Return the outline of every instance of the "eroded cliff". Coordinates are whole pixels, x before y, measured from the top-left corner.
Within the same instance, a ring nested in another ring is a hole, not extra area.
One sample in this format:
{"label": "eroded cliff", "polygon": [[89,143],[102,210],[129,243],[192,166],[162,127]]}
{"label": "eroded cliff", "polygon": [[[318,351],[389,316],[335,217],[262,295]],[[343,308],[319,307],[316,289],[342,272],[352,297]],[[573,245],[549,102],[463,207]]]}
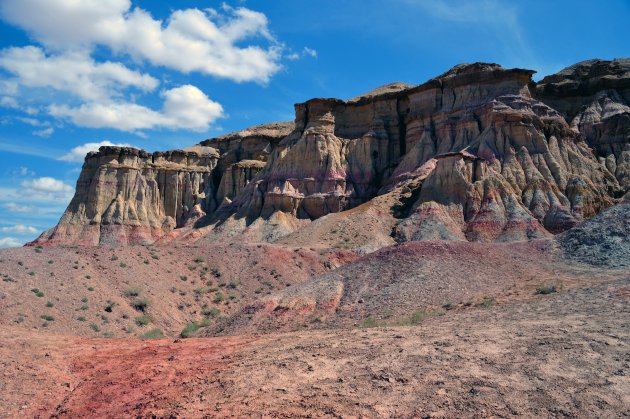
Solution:
{"label": "eroded cliff", "polygon": [[[437,239],[481,241],[507,241],[534,238],[564,231],[612,205],[630,186],[630,60],[594,60],[575,65],[534,84],[531,70],[505,69],[496,64],[479,63],[460,65],[419,86],[394,83],[347,101],[317,98],[295,106],[295,123],[267,124],[203,142],[186,150],[151,154],[131,149],[104,148],[88,156],[77,185],[77,193],[57,227],[42,236],[38,243],[132,243],[179,238],[213,240],[238,234],[249,240],[275,240],[312,222],[321,223],[326,214],[340,213],[367,203],[383,206],[378,212],[392,218],[391,237],[398,241]],[[391,197],[371,202],[376,196]]]}

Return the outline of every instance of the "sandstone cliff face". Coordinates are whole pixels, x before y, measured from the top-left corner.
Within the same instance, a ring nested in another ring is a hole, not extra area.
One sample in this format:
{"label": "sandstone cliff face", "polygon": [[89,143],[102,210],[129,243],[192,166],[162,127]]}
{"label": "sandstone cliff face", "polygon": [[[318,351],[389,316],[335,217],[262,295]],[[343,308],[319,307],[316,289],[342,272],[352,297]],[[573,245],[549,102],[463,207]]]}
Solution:
{"label": "sandstone cliff face", "polygon": [[534,84],[531,70],[505,69],[495,64],[476,63],[458,66],[419,86],[392,83],[348,101],[318,98],[296,106],[295,122],[268,124],[202,142],[186,151],[150,154],[132,150],[107,148],[87,157],[75,197],[58,226],[41,238],[39,242],[128,243],[179,236],[172,231],[185,231],[186,238],[233,236],[242,230],[245,239],[274,240],[328,214],[343,212],[371,201],[378,196],[392,196],[374,203],[398,201],[397,208],[383,207],[378,212],[392,214],[392,237],[399,241],[435,239],[483,241],[523,240],[561,232],[597,214],[630,188],[629,60],[606,62],[597,60],[573,66]]}
{"label": "sandstone cliff face", "polygon": [[630,190],[630,59],[617,59],[612,61],[600,60],[589,60],[574,65],[554,75],[545,77],[536,87],[536,95],[543,101],[561,112],[570,124],[572,129],[582,134],[589,146],[593,148],[598,158],[619,181],[624,191]]}

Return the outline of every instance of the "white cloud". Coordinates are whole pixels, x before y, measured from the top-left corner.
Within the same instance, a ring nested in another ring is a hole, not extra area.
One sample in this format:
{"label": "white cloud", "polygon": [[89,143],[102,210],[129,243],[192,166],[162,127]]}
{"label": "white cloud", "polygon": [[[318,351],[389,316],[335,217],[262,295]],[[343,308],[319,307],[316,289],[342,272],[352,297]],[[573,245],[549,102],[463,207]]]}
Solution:
{"label": "white cloud", "polygon": [[[233,80],[238,82],[247,81],[267,82],[280,68],[281,47],[269,33],[267,17],[263,14],[243,7],[232,8],[224,4],[221,11],[190,9],[174,11],[166,21],[154,19],[149,12],[137,7],[132,10],[130,0],[4,0],[0,9],[4,19],[30,32],[42,43],[52,49],[63,50],[89,49],[96,45],[104,45],[119,53],[126,53],[138,59],[146,60],[155,65],[163,66],[186,73],[195,72]],[[242,42],[256,38],[264,38],[269,45],[265,48],[255,44],[241,46]]]}
{"label": "white cloud", "polygon": [[309,47],[304,47],[303,49],[303,53],[306,55],[310,56],[313,58],[317,58],[317,52],[315,49],[307,48]]}
{"label": "white cloud", "polygon": [[43,138],[47,138],[51,136],[54,132],[54,128],[50,127],[40,130],[37,130],[33,132],[33,135],[38,136]]}
{"label": "white cloud", "polygon": [[40,121],[34,118],[24,117],[16,117],[16,120],[35,127],[46,126],[50,124],[46,121]]}
{"label": "white cloud", "polygon": [[3,237],[5,238],[0,238],[0,248],[19,247],[23,245],[24,243],[25,242],[12,237]]}
{"label": "white cloud", "polygon": [[22,189],[16,192],[23,197],[27,197],[31,200],[47,202],[66,202],[70,200],[74,193],[74,188],[71,186],[57,179],[50,177],[41,177],[38,178],[21,182]]}
{"label": "white cloud", "polygon": [[34,227],[20,224],[6,227],[0,227],[0,232],[8,233],[12,233],[20,235],[29,235],[36,234],[41,231]]}
{"label": "white cloud", "polygon": [[17,172],[20,176],[34,176],[35,174],[35,172],[30,170],[29,168],[23,166],[19,168]]}
{"label": "white cloud", "polygon": [[19,108],[18,103],[15,98],[7,96],[4,96],[0,98],[0,107],[11,108]]}
{"label": "white cloud", "polygon": [[7,209],[9,212],[16,213],[27,213],[34,212],[35,208],[31,206],[23,205],[21,205],[11,202],[7,203],[2,206]]}
{"label": "white cloud", "polygon": [[24,187],[30,188],[37,191],[50,192],[72,192],[74,188],[57,179],[50,177],[40,177],[42,178],[31,179],[33,180],[24,181],[20,184]]}
{"label": "white cloud", "polygon": [[88,143],[83,144],[73,148],[67,153],[57,159],[70,162],[82,162],[88,152],[98,151],[101,146],[108,146],[129,147],[133,147],[129,144],[116,144],[106,140],[105,141]]}
{"label": "white cloud", "polygon": [[163,91],[164,103],[161,111],[156,111],[140,105],[124,102],[98,103],[88,103],[74,108],[63,105],[50,105],[49,110],[50,114],[56,117],[70,119],[75,125],[92,128],[105,128],[110,127],[125,131],[162,128],[175,129],[187,129],[199,131],[207,130],[214,121],[223,116],[223,109],[220,104],[211,100],[200,90],[196,87],[191,85],[186,85]]}
{"label": "white cloud", "polygon": [[56,55],[48,55],[40,48],[33,46],[7,48],[0,51],[0,67],[4,69],[15,76],[14,81],[21,86],[32,88],[51,88],[58,91],[67,92],[85,100],[102,100],[114,96],[120,96],[122,88],[134,87],[144,91],[152,91],[159,85],[158,80],[146,74],[131,70],[119,63],[110,62],[96,63],[87,52],[66,52]]}

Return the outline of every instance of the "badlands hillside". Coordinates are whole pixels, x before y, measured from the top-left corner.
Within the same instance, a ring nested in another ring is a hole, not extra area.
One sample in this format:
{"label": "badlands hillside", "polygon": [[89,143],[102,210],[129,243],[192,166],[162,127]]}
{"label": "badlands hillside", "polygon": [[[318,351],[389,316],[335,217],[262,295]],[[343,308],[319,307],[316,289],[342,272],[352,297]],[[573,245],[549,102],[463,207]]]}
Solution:
{"label": "badlands hillside", "polygon": [[131,148],[105,147],[86,156],[73,199],[58,224],[25,247],[0,251],[0,417],[621,417],[630,415],[630,86],[630,59],[583,61],[534,83],[532,70],[508,69],[489,63],[462,64],[418,86],[393,82],[352,99],[313,99],[295,106],[295,120],[256,126],[173,151],[151,153]]}

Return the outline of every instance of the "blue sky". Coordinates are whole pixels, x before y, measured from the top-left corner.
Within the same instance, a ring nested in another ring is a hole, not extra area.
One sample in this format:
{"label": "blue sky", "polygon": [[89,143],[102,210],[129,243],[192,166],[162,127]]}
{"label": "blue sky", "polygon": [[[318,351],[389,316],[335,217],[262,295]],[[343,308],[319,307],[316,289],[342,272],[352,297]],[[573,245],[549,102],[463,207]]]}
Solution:
{"label": "blue sky", "polygon": [[626,0],[588,1],[414,0],[273,0],[197,1],[99,0],[0,0],[0,247],[20,245],[56,223],[71,198],[85,152],[105,142],[131,145],[151,151],[186,147],[204,139],[260,123],[293,119],[293,104],[314,97],[349,98],[391,81],[419,84],[461,62],[484,61],[538,70],[537,79],[583,59],[630,57],[630,2]]}

